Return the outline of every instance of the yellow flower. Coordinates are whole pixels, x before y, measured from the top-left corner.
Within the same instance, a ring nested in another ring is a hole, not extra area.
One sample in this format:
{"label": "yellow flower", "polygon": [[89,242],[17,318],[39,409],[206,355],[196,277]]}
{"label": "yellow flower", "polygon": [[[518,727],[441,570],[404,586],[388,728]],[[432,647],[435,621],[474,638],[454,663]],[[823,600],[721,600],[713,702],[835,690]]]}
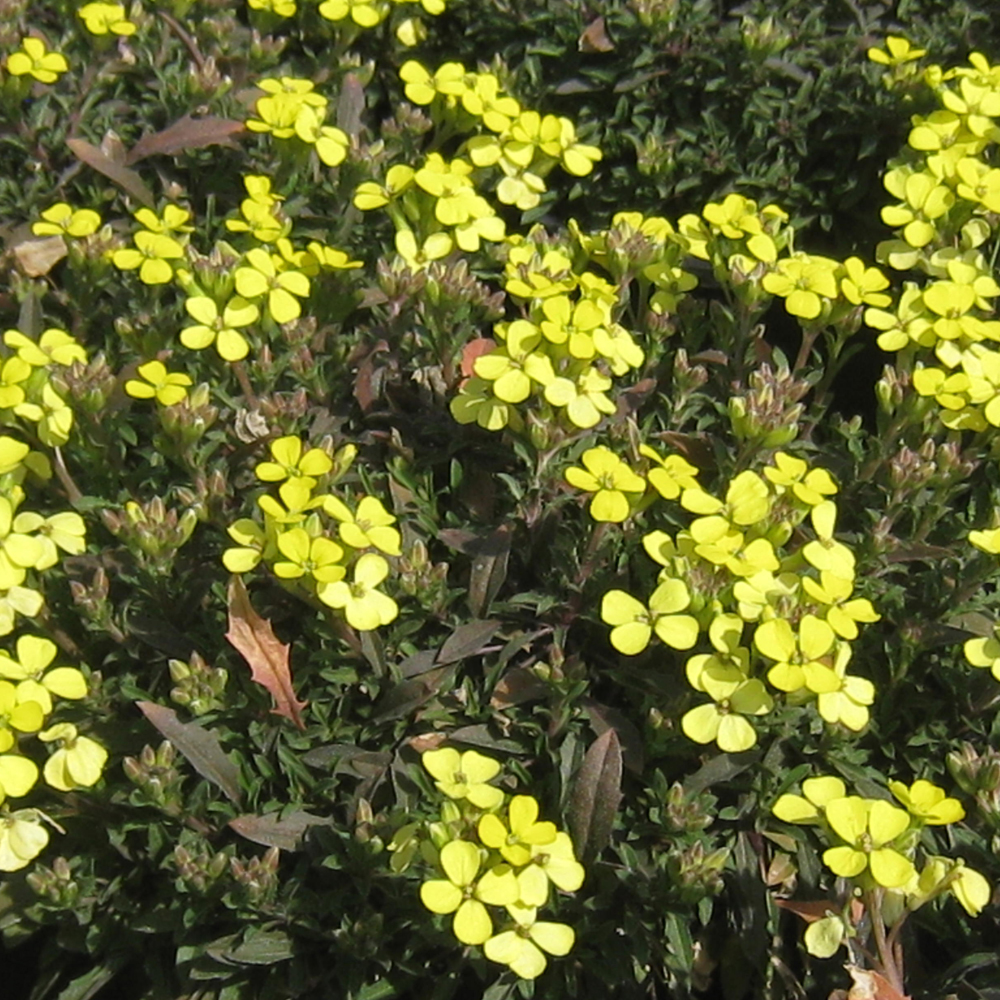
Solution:
{"label": "yellow flower", "polygon": [[182,344],[192,350],[201,350],[214,343],[218,353],[224,360],[232,362],[242,360],[249,353],[249,344],[238,329],[254,323],[259,317],[259,307],[236,295],[226,303],[221,314],[215,300],[206,296],[193,296],[185,299],[185,310],[199,324],[184,328],[179,335]]}
{"label": "yellow flower", "polygon": [[[0,871],[16,871],[22,869],[43,851],[49,840],[48,832],[41,823],[39,811],[32,809],[25,809],[0,816]],[[35,776],[23,792],[10,794],[25,794],[37,778],[37,768],[25,758],[0,756],[0,786],[9,779],[12,764],[16,761],[19,768],[33,769]]]}
{"label": "yellow flower", "polygon": [[373,546],[389,556],[401,555],[401,539],[399,531],[391,526],[396,520],[376,497],[366,496],[359,502],[356,513],[352,514],[348,506],[334,496],[327,496],[324,500],[324,511],[340,522],[339,533],[342,540],[354,549],[364,549]]}
{"label": "yellow flower", "polygon": [[75,726],[65,721],[40,732],[37,737],[44,742],[61,741],[61,746],[49,757],[44,769],[45,781],[52,787],[63,792],[79,787],[91,787],[100,779],[108,755],[106,750],[94,740],[79,735]]}
{"label": "yellow flower", "polygon": [[315,486],[317,478],[329,472],[333,466],[333,461],[327,453],[319,448],[312,448],[304,452],[301,439],[295,435],[287,435],[272,441],[269,446],[272,461],[258,463],[255,469],[256,476],[264,482],[280,482],[286,479],[297,479],[305,481],[310,487]]}
{"label": "yellow flower", "polygon": [[352,584],[342,581],[320,584],[317,590],[317,597],[331,607],[344,610],[348,622],[352,627],[361,631],[369,631],[391,622],[398,616],[398,608],[395,601],[376,588],[388,575],[389,565],[383,557],[374,553],[364,553],[354,565]]}
{"label": "yellow flower", "polygon": [[21,635],[16,642],[17,659],[12,658],[8,653],[0,653],[0,677],[17,683],[17,700],[30,700],[37,703],[46,716],[52,711],[51,695],[76,701],[87,696],[87,682],[81,671],[70,667],[58,667],[48,670],[58,651],[56,645],[46,638],[30,635]]}
{"label": "yellow flower", "polygon": [[965,817],[965,811],[961,803],[956,799],[948,797],[943,789],[926,780],[921,779],[916,781],[908,788],[904,783],[897,781],[889,781],[889,789],[912,816],[929,825],[943,825],[958,822]]}
{"label": "yellow flower", "polygon": [[534,919],[535,911],[531,908],[524,922],[516,921],[513,927],[498,934],[485,942],[484,953],[491,961],[508,966],[514,974],[524,979],[535,980],[547,967],[546,953],[559,956],[567,955],[575,942],[575,932],[568,925],[551,922],[539,922]]}
{"label": "yellow flower", "polygon": [[[4,754],[15,745],[15,737],[13,731],[24,732],[37,732],[42,726],[45,714],[41,705],[35,700],[22,696],[13,684],[5,680],[0,680],[0,754]],[[0,771],[0,784],[4,780]]]}
{"label": "yellow flower", "polygon": [[797,633],[788,621],[782,618],[775,618],[761,623],[754,632],[753,641],[758,651],[776,663],[769,671],[767,677],[771,685],[784,692],[795,692],[805,687],[814,692],[837,690],[839,685],[832,669],[819,660],[834,648],[835,633],[828,623],[808,613],[800,620]]}
{"label": "yellow flower", "polygon": [[811,508],[810,517],[818,538],[807,543],[802,549],[803,557],[818,571],[827,571],[843,580],[850,580],[854,579],[855,561],[854,554],[844,545],[834,540],[833,535],[836,524],[837,509],[833,501],[825,500]]}
{"label": "yellow flower", "polygon": [[77,238],[88,236],[96,232],[101,227],[101,219],[98,213],[89,209],[74,209],[67,203],[61,202],[40,213],[43,221],[32,223],[32,233],[39,236],[58,235],[67,235]]}
{"label": "yellow flower", "polygon": [[856,796],[846,796],[827,803],[824,815],[832,830],[846,843],[825,850],[822,861],[836,874],[846,878],[853,878],[868,870],[875,882],[886,888],[897,888],[906,884],[915,874],[912,862],[898,851],[888,845],[909,828],[910,820],[907,813],[883,800],[866,800]]}
{"label": "yellow flower", "polygon": [[68,64],[64,56],[55,52],[47,52],[46,44],[42,39],[28,36],[21,41],[21,50],[10,53],[6,61],[6,69],[13,76],[30,75],[40,82],[46,84],[54,84],[60,75],[68,70]]}
{"label": "yellow flower", "polygon": [[486,846],[499,850],[504,859],[516,868],[531,863],[533,847],[551,844],[556,840],[557,830],[554,824],[548,821],[538,822],[539,806],[537,800],[530,796],[520,795],[513,797],[508,807],[509,828],[495,813],[488,813],[480,818],[478,829],[479,838]]}
{"label": "yellow flower", "polygon": [[817,777],[804,780],[802,784],[803,796],[786,793],[780,796],[772,810],[773,814],[783,821],[793,823],[818,823],[829,802],[846,797],[846,787],[841,779],[834,777]]}
{"label": "yellow flower", "polygon": [[228,549],[223,553],[222,562],[229,572],[238,574],[248,572],[261,561],[266,541],[265,533],[254,520],[244,518],[238,520],[227,528],[227,532],[233,540],[237,542],[238,547]]}
{"label": "yellow flower", "polygon": [[284,260],[258,247],[248,251],[245,257],[245,265],[235,270],[235,284],[237,292],[246,300],[267,296],[267,306],[270,316],[278,323],[287,323],[301,316],[301,307],[298,299],[310,295],[310,283],[308,278],[298,270],[286,269]]}
{"label": "yellow flower", "polygon": [[488,783],[501,771],[499,762],[476,751],[472,750],[461,753],[449,746],[435,750],[424,752],[421,759],[425,768],[435,779],[436,788],[451,799],[466,799],[479,809],[490,810],[497,808],[503,802],[503,792]]}
{"label": "yellow flower", "polygon": [[344,578],[347,570],[341,563],[345,550],[325,536],[311,537],[306,530],[300,527],[294,527],[278,535],[276,545],[284,559],[273,562],[273,572],[281,579],[297,579],[307,575],[321,583],[337,582]]}
{"label": "yellow flower", "polygon": [[43,367],[52,363],[67,367],[78,361],[85,363],[87,359],[85,350],[74,338],[64,331],[51,327],[43,332],[37,343],[18,330],[7,330],[4,334],[4,343],[16,351],[21,359],[34,367]]}
{"label": "yellow flower", "polygon": [[629,516],[630,504],[627,494],[634,494],[636,500],[645,491],[646,483],[622,459],[605,447],[599,446],[585,451],[580,458],[584,468],[573,466],[566,470],[565,477],[569,484],[579,489],[595,494],[590,503],[590,514],[594,521],[620,523]]}
{"label": "yellow flower", "polygon": [[757,733],[743,716],[767,714],[772,708],[774,703],[759,679],[720,680],[714,678],[706,670],[701,677],[701,688],[714,699],[711,703],[700,705],[687,712],[681,722],[683,732],[696,743],[706,744],[714,741],[723,752],[738,753],[752,748],[757,743]]}
{"label": "yellow flower", "polygon": [[125,384],[125,391],[129,396],[139,399],[155,399],[164,406],[176,405],[187,398],[187,386],[193,385],[190,377],[182,373],[168,373],[164,364],[156,359],[138,366],[137,372],[141,380],[128,380]]}
{"label": "yellow flower", "polygon": [[372,0],[326,0],[319,7],[319,14],[326,19],[335,22],[341,21],[349,18],[360,27],[370,28],[378,25],[385,15],[385,9],[383,5]]}
{"label": "yellow flower", "polygon": [[503,906],[516,901],[518,893],[517,881],[509,865],[504,864],[496,865],[477,878],[481,864],[479,848],[468,841],[457,840],[447,843],[440,851],[440,863],[447,880],[431,880],[421,885],[421,900],[428,909],[437,914],[454,913],[453,930],[458,940],[465,944],[478,945],[487,941],[493,933],[492,922],[484,904]]}
{"label": "yellow flower", "polygon": [[183,258],[184,252],[182,245],[178,241],[167,235],[143,229],[136,232],[134,236],[135,247],[116,250],[111,254],[111,258],[116,267],[125,270],[139,269],[140,280],[149,285],[164,284],[172,279],[174,272],[170,261]]}
{"label": "yellow flower", "polygon": [[88,31],[95,35],[105,35],[109,33],[124,36],[130,36],[136,32],[136,25],[126,19],[124,6],[120,4],[97,2],[92,2],[78,9],[77,14],[82,19]]}
{"label": "yellow flower", "polygon": [[889,67],[901,65],[911,61],[918,60],[926,54],[926,50],[911,47],[911,43],[902,36],[886,36],[885,46],[887,51],[874,47],[867,49],[867,56],[872,62]]}
{"label": "yellow flower", "polygon": [[623,590],[611,590],[603,596],[601,610],[602,620],[613,626],[610,639],[614,648],[627,655],[636,655],[646,648],[654,631],[661,641],[675,649],[684,650],[692,648],[697,640],[699,630],[697,620],[689,615],[676,614],[690,606],[690,594],[685,583],[678,579],[665,579],[651,595],[648,607]]}

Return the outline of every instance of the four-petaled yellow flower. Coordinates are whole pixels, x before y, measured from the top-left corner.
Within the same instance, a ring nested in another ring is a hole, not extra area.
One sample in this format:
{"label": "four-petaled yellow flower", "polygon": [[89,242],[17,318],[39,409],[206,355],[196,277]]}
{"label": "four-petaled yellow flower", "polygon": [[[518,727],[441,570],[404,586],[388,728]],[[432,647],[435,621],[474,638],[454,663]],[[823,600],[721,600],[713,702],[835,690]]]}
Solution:
{"label": "four-petaled yellow flower", "polygon": [[507,862],[517,868],[531,863],[533,848],[550,844],[555,841],[557,832],[555,825],[548,821],[538,821],[539,807],[537,800],[530,796],[518,795],[513,798],[508,807],[509,828],[496,813],[488,813],[480,818],[478,832],[481,841],[487,846],[498,850]]}
{"label": "four-petaled yellow flower", "polygon": [[246,264],[235,270],[235,284],[237,292],[245,299],[250,300],[266,296],[268,312],[275,322],[284,324],[301,316],[301,307],[298,299],[306,297],[310,294],[310,283],[308,277],[299,271],[285,268],[285,261],[258,247],[248,251],[245,258]]}
{"label": "four-petaled yellow flower", "polygon": [[191,378],[184,373],[169,373],[163,363],[158,360],[153,360],[137,367],[137,373],[141,378],[129,380],[125,383],[125,390],[128,395],[138,399],[155,399],[164,406],[176,405],[187,398],[187,387],[193,384]]}
{"label": "four-petaled yellow flower", "polygon": [[174,271],[170,261],[184,258],[184,248],[176,239],[164,234],[142,229],[135,233],[134,238],[135,247],[116,250],[111,255],[112,262],[120,269],[127,270],[139,269],[139,278],[146,284],[152,285],[168,283],[173,277]]}
{"label": "four-petaled yellow flower", "polygon": [[185,309],[199,324],[187,327],[179,333],[182,344],[192,350],[201,350],[214,343],[218,353],[224,360],[232,362],[242,360],[249,353],[249,344],[238,328],[249,326],[259,318],[259,308],[236,295],[228,301],[220,314],[218,306],[214,300],[206,296],[192,296],[185,300]]}
{"label": "four-petaled yellow flower", "polygon": [[580,458],[584,468],[570,467],[564,475],[570,485],[595,494],[590,503],[590,514],[595,521],[619,523],[627,519],[630,509],[630,502],[626,494],[634,494],[636,500],[645,491],[646,482],[631,469],[626,463],[606,447],[599,446],[585,451]]}
{"label": "four-petaled yellow flower", "polygon": [[280,482],[286,479],[304,480],[311,487],[316,485],[317,478],[329,472],[333,466],[333,461],[327,453],[319,448],[312,448],[304,452],[301,439],[295,435],[288,435],[274,440],[268,445],[273,460],[259,463],[254,469],[258,478],[265,482]]}
{"label": "four-petaled yellow flower", "polygon": [[836,875],[852,879],[868,869],[873,881],[886,888],[897,888],[906,884],[915,874],[912,862],[897,850],[890,846],[893,841],[909,828],[910,820],[908,813],[882,800],[867,800],[857,796],[847,796],[828,802],[825,809],[825,818],[830,827],[846,843],[826,849],[822,860]]}
{"label": "four-petaled yellow flower", "polygon": [[68,64],[64,56],[56,52],[48,52],[45,42],[40,38],[28,36],[22,40],[20,50],[12,52],[7,58],[6,65],[7,72],[15,76],[29,75],[41,83],[54,84],[60,75],[68,70]]}
{"label": "four-petaled yellow flower", "polygon": [[344,610],[348,622],[353,628],[363,631],[373,630],[394,620],[398,614],[397,602],[376,588],[388,575],[389,565],[383,557],[374,553],[364,553],[353,566],[353,582],[340,581],[320,584],[317,589],[317,596],[330,607]]}
{"label": "four-petaled yellow flower", "polygon": [[465,944],[478,945],[487,941],[493,933],[492,921],[484,904],[503,906],[514,903],[518,897],[518,882],[510,866],[506,864],[495,865],[478,878],[481,865],[480,849],[469,841],[455,840],[445,844],[440,853],[440,865],[448,879],[427,881],[421,885],[421,899],[426,907],[434,913],[447,914],[454,913],[453,930],[458,940]]}
{"label": "four-petaled yellow flower", "polygon": [[43,771],[47,784],[61,791],[68,791],[78,787],[91,787],[100,779],[108,755],[104,747],[88,737],[79,735],[75,725],[64,722],[39,732],[38,738],[46,743],[58,741],[62,744],[48,759]]}
{"label": "four-petaled yellow flower", "polygon": [[101,227],[101,219],[98,213],[90,209],[74,209],[66,202],[59,202],[42,212],[40,221],[32,224],[32,233],[37,236],[64,235],[80,238],[92,235]]}
{"label": "four-petaled yellow flower", "polygon": [[501,771],[499,762],[472,749],[461,754],[450,746],[426,752],[422,754],[422,763],[435,780],[437,788],[448,797],[454,799],[467,799],[480,809],[493,810],[503,802],[503,792],[488,783]]}
{"label": "four-petaled yellow flower", "polygon": [[92,2],[78,9],[77,14],[84,22],[87,29],[91,34],[98,35],[114,34],[124,36],[130,36],[137,30],[135,24],[127,20],[124,6],[120,4],[97,2]]}

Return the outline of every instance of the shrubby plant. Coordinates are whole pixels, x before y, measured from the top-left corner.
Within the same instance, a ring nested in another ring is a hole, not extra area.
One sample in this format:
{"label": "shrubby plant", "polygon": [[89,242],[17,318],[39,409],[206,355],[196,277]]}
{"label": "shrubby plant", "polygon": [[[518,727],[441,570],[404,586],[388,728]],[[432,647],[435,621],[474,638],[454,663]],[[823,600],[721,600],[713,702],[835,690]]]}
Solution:
{"label": "shrubby plant", "polygon": [[[987,33],[972,53],[956,32],[983,24],[982,12],[962,6],[939,32],[930,6],[902,30],[871,4],[847,26],[824,8],[746,4],[720,21],[709,4],[622,3],[583,24],[580,5],[466,0],[251,0],[246,6],[179,0],[170,5],[14,3],[0,24],[4,273],[0,403],[0,921],[15,996],[243,999],[568,996],[924,997],[982,993],[995,978],[1000,817],[997,473],[996,238],[1000,79]],[[886,125],[854,151],[841,140]],[[864,356],[884,366],[865,385]]]}

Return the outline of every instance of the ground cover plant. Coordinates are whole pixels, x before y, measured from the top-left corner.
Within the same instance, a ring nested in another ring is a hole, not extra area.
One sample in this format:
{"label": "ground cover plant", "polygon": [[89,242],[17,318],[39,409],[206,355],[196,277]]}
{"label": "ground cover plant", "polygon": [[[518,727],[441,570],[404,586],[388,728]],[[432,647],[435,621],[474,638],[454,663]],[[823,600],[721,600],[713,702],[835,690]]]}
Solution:
{"label": "ground cover plant", "polygon": [[14,2],[0,16],[0,334],[0,922],[9,995],[29,1000],[552,997],[992,997],[998,980],[1000,579],[1000,325],[994,316],[1000,197],[1000,40],[986,11],[968,3],[724,4],[639,0],[605,5],[464,0],[199,0],[157,4]]}

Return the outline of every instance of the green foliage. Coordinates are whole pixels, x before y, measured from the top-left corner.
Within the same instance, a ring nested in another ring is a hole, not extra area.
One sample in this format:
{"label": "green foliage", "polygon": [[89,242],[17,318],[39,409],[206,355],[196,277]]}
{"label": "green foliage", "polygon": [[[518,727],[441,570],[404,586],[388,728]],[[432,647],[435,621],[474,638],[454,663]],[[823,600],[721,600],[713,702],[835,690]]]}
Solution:
{"label": "green foliage", "polygon": [[[852,974],[925,998],[982,991],[995,981],[1000,791],[997,739],[1000,365],[995,334],[1000,39],[988,12],[969,3],[723,3],[619,0],[590,15],[579,3],[493,0],[260,0],[86,5],[11,2],[0,19],[0,323],[0,923],[12,997],[158,1000],[720,996],[730,1000],[828,995]],[[883,377],[850,393],[851,357],[878,344]]]}

